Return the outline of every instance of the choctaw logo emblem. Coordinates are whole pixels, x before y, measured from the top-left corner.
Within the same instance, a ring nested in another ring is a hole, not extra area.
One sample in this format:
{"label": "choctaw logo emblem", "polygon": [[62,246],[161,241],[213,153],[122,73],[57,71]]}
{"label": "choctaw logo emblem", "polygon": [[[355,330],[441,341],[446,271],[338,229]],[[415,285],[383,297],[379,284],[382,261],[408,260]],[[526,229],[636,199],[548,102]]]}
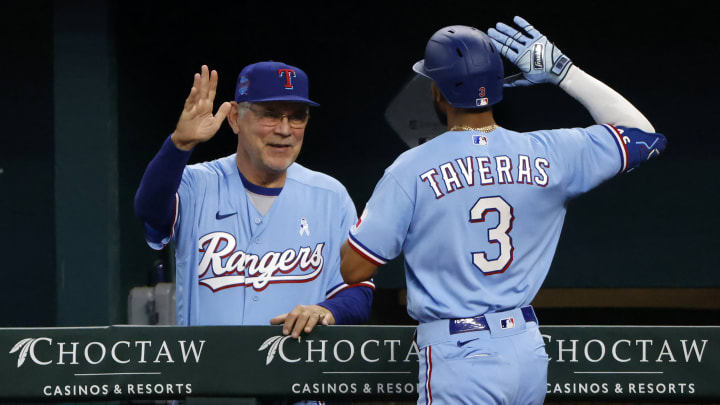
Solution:
{"label": "choctaw logo emblem", "polygon": [[11,354],[19,351],[17,365],[18,369],[24,363],[27,357],[29,351],[31,347],[34,347],[35,343],[40,339],[36,338],[37,339],[29,338],[25,338],[20,341],[11,349],[9,353]]}
{"label": "choctaw logo emblem", "polygon": [[257,351],[263,351],[269,348],[266,359],[266,365],[270,364],[274,358],[279,349],[282,357],[285,357],[282,351],[283,345],[291,336],[289,335],[284,337],[280,335],[268,338],[260,347]]}

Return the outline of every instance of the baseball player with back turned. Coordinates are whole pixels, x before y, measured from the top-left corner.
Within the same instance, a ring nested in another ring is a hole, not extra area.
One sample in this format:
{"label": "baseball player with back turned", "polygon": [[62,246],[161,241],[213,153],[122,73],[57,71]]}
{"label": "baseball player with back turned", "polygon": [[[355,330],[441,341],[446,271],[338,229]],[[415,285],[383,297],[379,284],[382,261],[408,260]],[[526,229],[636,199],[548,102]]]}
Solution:
{"label": "baseball player with back turned", "polygon": [[[355,283],[372,278],[378,267],[403,252],[408,291],[407,305],[409,314],[419,322],[416,339],[420,350],[420,391],[418,404],[542,404],[545,397],[548,359],[533,308],[529,306],[546,276],[559,239],[568,200],[662,152],[666,139],[655,131],[647,119],[622,96],[578,68],[542,34],[519,16],[513,20],[523,31],[499,23],[486,34],[472,27],[450,26],[437,31],[426,44],[425,59],[415,64],[413,70],[432,79],[432,93],[438,110],[446,115],[448,131],[424,144],[406,151],[384,173],[343,249],[341,270],[346,283]],[[554,83],[585,106],[597,124],[584,128],[547,130],[519,133],[496,125],[491,107],[501,100],[503,87]],[[504,81],[500,53],[523,72]]]}
{"label": "baseball player with back turned", "polygon": [[[374,285],[369,281],[350,286],[344,284],[339,271],[341,245],[357,217],[354,205],[344,187],[330,176],[310,170],[296,163],[309,117],[309,106],[317,106],[308,96],[308,77],[301,69],[278,62],[269,61],[247,65],[239,75],[234,101],[223,103],[213,116],[213,106],[218,80],[218,73],[202,66],[201,73],[194,76],[194,83],[174,132],[169,136],[146,170],[135,199],[136,214],[145,222],[146,239],[151,247],[159,249],[172,240],[176,248],[176,281],[177,317],[179,325],[251,325],[284,324],[283,333],[295,337],[319,324],[361,324],[369,315]],[[214,137],[226,116],[238,140],[237,153],[209,162],[187,165],[193,147]]]}

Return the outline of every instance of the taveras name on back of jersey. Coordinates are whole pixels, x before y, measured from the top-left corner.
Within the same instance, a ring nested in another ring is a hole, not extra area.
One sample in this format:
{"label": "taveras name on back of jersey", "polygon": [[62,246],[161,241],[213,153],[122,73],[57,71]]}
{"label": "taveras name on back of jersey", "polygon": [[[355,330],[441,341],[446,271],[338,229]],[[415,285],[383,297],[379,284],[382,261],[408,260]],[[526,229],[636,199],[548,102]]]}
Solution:
{"label": "taveras name on back of jersey", "polygon": [[543,157],[532,158],[526,155],[520,154],[512,157],[504,155],[494,156],[483,156],[475,157],[469,156],[445,163],[436,168],[432,168],[419,175],[422,181],[428,183],[436,199],[442,198],[445,194],[461,189],[466,186],[471,187],[478,185],[485,186],[496,184],[502,185],[513,184],[525,184],[546,187],[550,180],[547,170],[550,166],[549,160]]}

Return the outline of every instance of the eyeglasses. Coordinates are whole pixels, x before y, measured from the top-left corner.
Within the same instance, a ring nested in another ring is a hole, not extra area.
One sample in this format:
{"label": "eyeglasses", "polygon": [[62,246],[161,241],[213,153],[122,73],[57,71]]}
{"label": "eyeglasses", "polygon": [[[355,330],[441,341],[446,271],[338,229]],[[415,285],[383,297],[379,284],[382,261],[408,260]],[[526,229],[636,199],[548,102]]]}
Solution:
{"label": "eyeglasses", "polygon": [[258,118],[259,123],[262,125],[272,127],[279,125],[284,117],[287,117],[289,126],[296,129],[303,128],[307,125],[309,118],[309,112],[305,110],[301,110],[295,111],[289,114],[284,114],[278,111],[270,109],[264,109],[257,108],[252,105],[248,105],[248,107]]}

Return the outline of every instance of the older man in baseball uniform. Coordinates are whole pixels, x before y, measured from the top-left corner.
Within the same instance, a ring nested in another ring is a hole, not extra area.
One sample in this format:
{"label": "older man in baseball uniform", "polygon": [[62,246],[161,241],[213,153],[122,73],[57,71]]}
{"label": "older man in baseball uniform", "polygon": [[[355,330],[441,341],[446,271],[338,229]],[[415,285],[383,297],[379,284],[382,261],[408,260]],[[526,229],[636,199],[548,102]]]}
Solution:
{"label": "older man in baseball uniform", "polygon": [[[340,247],[356,217],[354,205],[344,187],[330,176],[306,168],[295,162],[301,148],[309,118],[309,107],[319,105],[308,98],[309,86],[307,75],[300,68],[269,60],[244,67],[238,78],[234,101],[222,103],[214,115],[213,106],[219,75],[204,65],[195,79],[176,127],[147,168],[136,196],[135,211],[145,224],[146,238],[150,246],[157,249],[172,241],[176,249],[177,320],[180,325],[245,325],[284,324],[283,333],[297,337],[302,332],[310,332],[316,324],[354,324],[363,322],[369,315],[374,285],[368,281],[350,286],[344,283],[339,272]],[[213,137],[226,117],[238,140],[236,153],[210,162],[187,165],[193,148]]]}

